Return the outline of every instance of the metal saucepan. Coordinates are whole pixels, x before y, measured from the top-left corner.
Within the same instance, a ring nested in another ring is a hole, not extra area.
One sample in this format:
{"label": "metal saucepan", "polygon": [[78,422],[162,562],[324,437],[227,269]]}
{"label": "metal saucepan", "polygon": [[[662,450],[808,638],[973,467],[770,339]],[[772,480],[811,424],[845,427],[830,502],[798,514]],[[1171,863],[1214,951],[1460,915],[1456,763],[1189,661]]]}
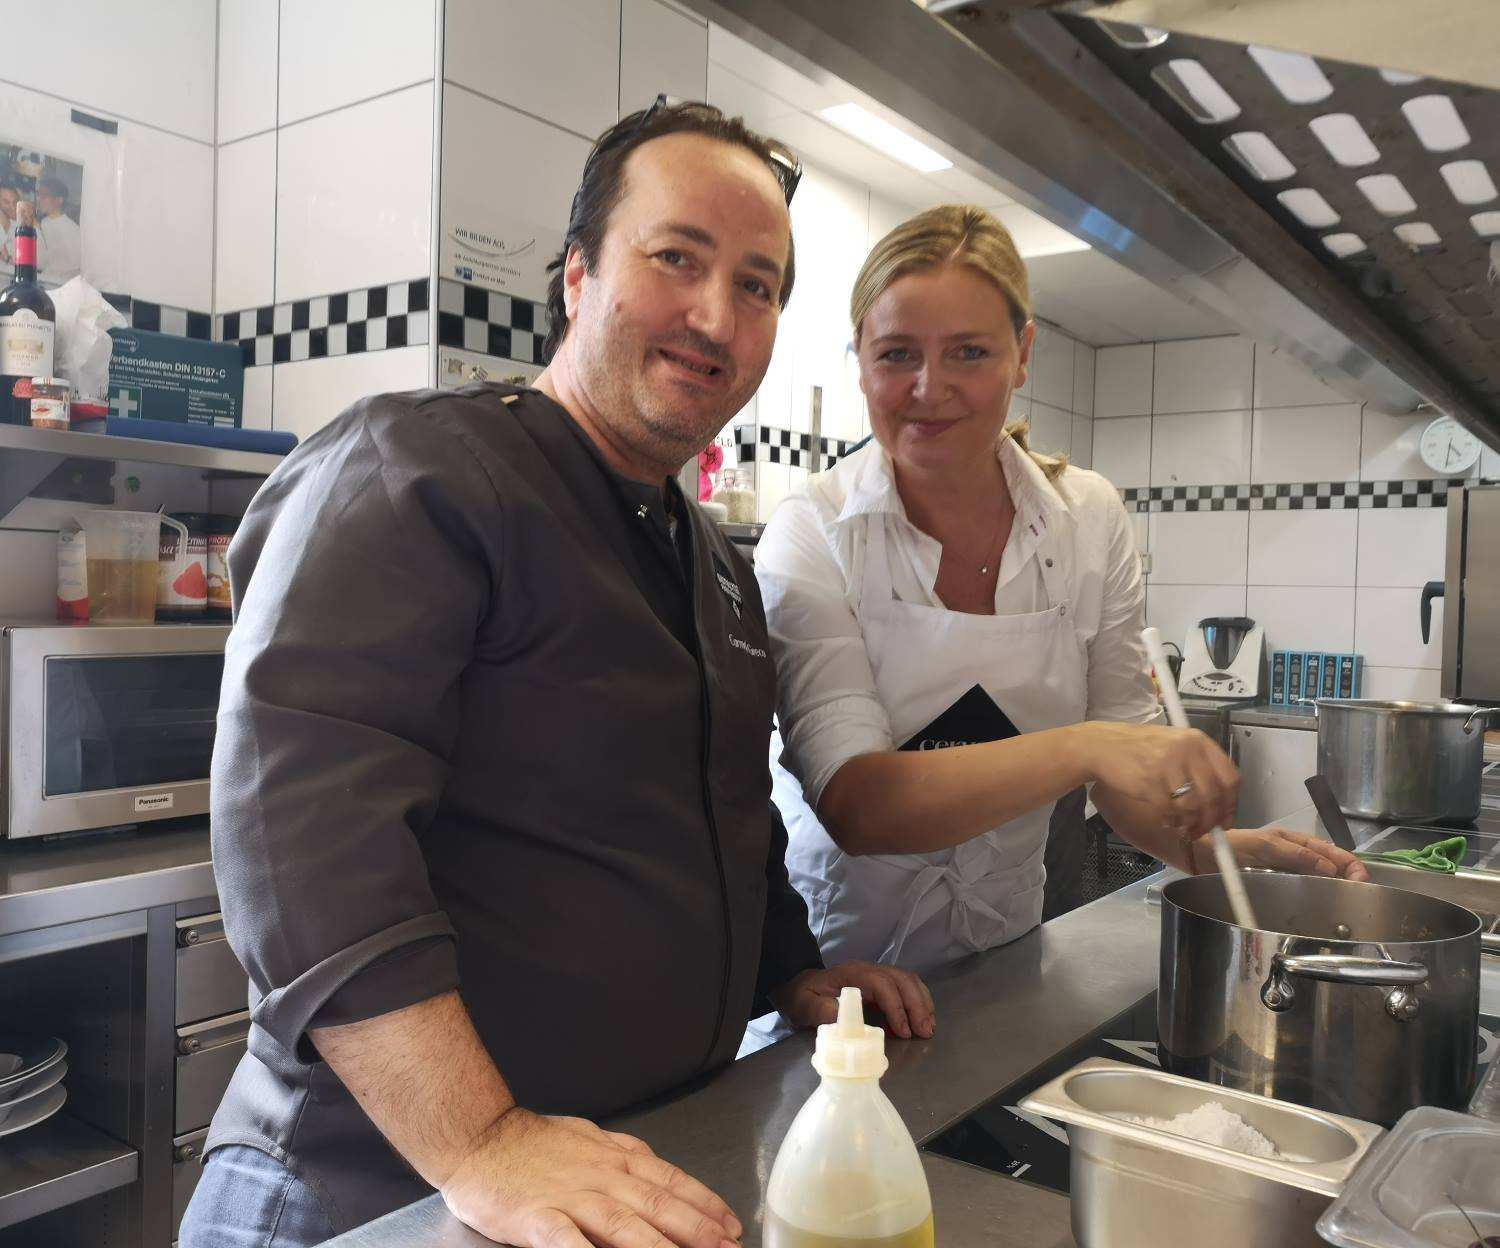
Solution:
{"label": "metal saucepan", "polygon": [[1345,814],[1373,820],[1473,822],[1480,811],[1484,728],[1489,709],[1451,701],[1396,701],[1315,699],[1318,721],[1318,770],[1327,778]]}
{"label": "metal saucepan", "polygon": [[1162,1065],[1171,1072],[1385,1125],[1419,1104],[1461,1109],[1475,1088],[1479,1005],[1480,923],[1472,912],[1442,900],[1371,883],[1249,870],[1243,880],[1262,929],[1248,930],[1234,925],[1223,886],[1215,875],[1177,880],[1163,888],[1158,1014]]}

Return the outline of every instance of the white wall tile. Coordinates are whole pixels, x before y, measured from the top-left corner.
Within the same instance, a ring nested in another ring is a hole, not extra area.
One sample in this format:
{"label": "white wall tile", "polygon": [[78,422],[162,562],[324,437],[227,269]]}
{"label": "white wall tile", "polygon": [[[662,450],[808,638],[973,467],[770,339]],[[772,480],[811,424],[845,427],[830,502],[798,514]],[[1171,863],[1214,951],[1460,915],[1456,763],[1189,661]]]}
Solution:
{"label": "white wall tile", "polygon": [[1311,586],[1353,586],[1355,582],[1355,557],[1358,540],[1359,511],[1351,509],[1250,511],[1248,580],[1251,585]]}
{"label": "white wall tile", "polygon": [[1151,584],[1192,584],[1243,585],[1246,581],[1248,520],[1250,512],[1160,512],[1150,514]]}
{"label": "white wall tile", "polygon": [[1151,483],[1151,417],[1142,416],[1104,420],[1096,418],[1094,425],[1093,454],[1094,468],[1120,489],[1146,487]]}
{"label": "white wall tile", "polygon": [[215,311],[232,311],[275,303],[276,198],[269,190],[276,185],[276,136],[273,131],[219,147],[218,158]]}
{"label": "white wall tile", "polygon": [[1094,414],[1096,418],[1144,415],[1152,413],[1153,365],[1154,345],[1147,344],[1101,348],[1096,355],[1095,403]]}
{"label": "white wall tile", "polygon": [[567,3],[536,3],[532,0],[446,0],[444,77],[591,139],[618,120],[621,0],[571,0]]}
{"label": "white wall tile", "polygon": [[1160,486],[1241,484],[1249,481],[1252,415],[1249,410],[1237,411],[1208,411],[1156,416],[1152,423],[1151,484]]}
{"label": "white wall tile", "polygon": [[269,430],[273,428],[273,376],[274,366],[258,366],[244,369],[244,388],[242,418],[242,427],[259,430]]}
{"label": "white wall tile", "polygon": [[124,291],[137,298],[208,312],[212,303],[214,192],[214,147],[122,121],[119,132],[123,147],[124,253],[120,260]]}
{"label": "white wall tile", "polygon": [[73,101],[86,110],[101,110],[207,142],[213,143],[216,5],[202,0],[164,0],[144,5],[105,0],[50,0],[46,4],[6,7],[4,16],[7,47],[4,76],[11,81]]}
{"label": "white wall tile", "polygon": [[1287,352],[1264,344],[1257,344],[1255,352],[1255,407],[1330,405],[1347,402],[1345,395],[1316,376],[1313,372]]}
{"label": "white wall tile", "polygon": [[1425,582],[1444,579],[1446,567],[1446,543],[1448,512],[1447,508],[1401,508],[1397,509],[1362,509],[1358,511],[1358,582],[1361,586],[1382,587],[1421,587]]}
{"label": "white wall tile", "polygon": [[[433,87],[429,82],[280,130],[277,187],[277,302],[422,276],[429,272]],[[510,185],[526,182],[511,175]]]}
{"label": "white wall tile", "polygon": [[1441,671],[1435,668],[1411,668],[1380,666],[1372,666],[1367,663],[1362,667],[1361,697],[1384,700],[1437,700],[1441,695]]}
{"label": "white wall tile", "polygon": [[650,105],[659,93],[697,101],[707,97],[708,30],[705,24],[687,17],[655,0],[623,0],[621,19],[619,110],[621,116]]}
{"label": "white wall tile", "polygon": [[0,529],[0,567],[5,571],[0,577],[0,616],[24,619],[49,620],[55,616],[57,583],[56,574],[56,533]]}
{"label": "white wall tile", "polygon": [[1175,643],[1185,651],[1187,635],[1202,619],[1217,616],[1244,616],[1246,607],[1246,591],[1244,586],[1201,585],[1170,585],[1152,583],[1147,592],[1146,617],[1148,625],[1159,629],[1164,639]]}
{"label": "white wall tile", "polygon": [[1034,401],[1072,412],[1074,375],[1073,358],[1073,339],[1052,326],[1038,324],[1033,351],[1033,372],[1031,391]]}
{"label": "white wall tile", "polygon": [[[582,139],[455,86],[447,86],[444,96],[441,225],[446,238],[459,223],[503,239],[537,240],[527,264],[514,263],[515,275],[504,278],[503,289],[533,300],[545,301],[547,281],[545,266],[557,253],[590,145]],[[485,152],[485,159],[473,159],[474,152]]]}
{"label": "white wall tile", "polygon": [[1247,591],[1246,614],[1264,627],[1268,649],[1311,650],[1346,652],[1355,650],[1355,589],[1349,588],[1252,586]]}
{"label": "white wall tile", "polygon": [[1072,429],[1073,419],[1070,412],[1034,400],[1030,411],[1031,448],[1049,454],[1072,454]]}
{"label": "white wall tile", "polygon": [[1096,349],[1081,342],[1074,342],[1074,366],[1073,409],[1075,413],[1091,417],[1094,413]]}
{"label": "white wall tile", "polygon": [[1253,345],[1250,339],[1235,336],[1162,342],[1155,344],[1153,410],[1156,414],[1244,409],[1252,407]]}
{"label": "white wall tile", "polygon": [[1363,655],[1366,664],[1374,666],[1440,668],[1442,661],[1442,639],[1444,599],[1435,599],[1432,605],[1432,624],[1429,643],[1423,644],[1420,632],[1420,590],[1415,587],[1399,588],[1360,587],[1357,592],[1355,650]]}
{"label": "white wall tile", "polygon": [[1382,412],[1367,404],[1364,408],[1361,453],[1361,480],[1413,479],[1430,479],[1448,474],[1435,473],[1422,461],[1419,450],[1420,435],[1434,417],[1432,413],[1396,414]]}
{"label": "white wall tile", "polygon": [[217,142],[221,144],[274,128],[277,124],[278,28],[280,0],[219,0],[219,29]]}
{"label": "white wall tile", "polygon": [[[307,438],[357,400],[371,395],[421,388],[428,385],[428,349],[426,344],[388,350],[274,365],[274,429],[293,432],[301,439]],[[272,371],[260,368],[251,371]]]}
{"label": "white wall tile", "polygon": [[1256,409],[1252,442],[1251,481],[1258,483],[1353,481],[1358,480],[1361,427],[1361,405],[1355,402],[1332,405]]}
{"label": "white wall tile", "polygon": [[1481,477],[1487,480],[1495,480],[1500,479],[1500,449],[1491,448],[1487,444],[1483,449],[1478,470]]}
{"label": "white wall tile", "polygon": [[[282,0],[279,42],[279,122],[282,126],[434,77],[435,0]],[[535,59],[559,64],[560,58],[542,56]],[[406,168],[379,160],[384,169]]]}
{"label": "white wall tile", "polygon": [[1071,463],[1083,468],[1091,468],[1093,464],[1093,437],[1094,423],[1092,419],[1084,415],[1074,414],[1071,419],[1072,429],[1072,446],[1070,454]]}
{"label": "white wall tile", "polygon": [[1149,513],[1136,511],[1127,513],[1135,539],[1136,550],[1142,554],[1148,553],[1150,536]]}

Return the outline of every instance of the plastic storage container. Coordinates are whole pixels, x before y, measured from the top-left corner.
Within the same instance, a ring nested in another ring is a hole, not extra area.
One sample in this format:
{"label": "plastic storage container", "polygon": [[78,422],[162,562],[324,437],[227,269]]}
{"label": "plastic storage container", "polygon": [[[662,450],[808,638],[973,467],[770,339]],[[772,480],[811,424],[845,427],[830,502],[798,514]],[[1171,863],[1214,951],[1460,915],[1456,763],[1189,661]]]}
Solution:
{"label": "plastic storage container", "polygon": [[1370,1153],[1317,1224],[1325,1241],[1346,1248],[1463,1248],[1500,1242],[1500,1124],[1432,1106],[1410,1110]]}
{"label": "plastic storage container", "polygon": [[799,1111],[780,1147],[767,1188],[763,1242],[767,1248],[934,1248],[934,1232],[930,1195],[917,1149],[902,1120],[878,1084],[887,1067],[882,1030],[864,1023],[860,990],[850,987],[840,993],[838,1022],[819,1027],[813,1064],[823,1081]]}
{"label": "plastic storage container", "polygon": [[88,617],[92,623],[119,624],[152,624],[155,620],[161,523],[161,514],[99,509],[79,513],[77,518],[84,534],[87,575]]}

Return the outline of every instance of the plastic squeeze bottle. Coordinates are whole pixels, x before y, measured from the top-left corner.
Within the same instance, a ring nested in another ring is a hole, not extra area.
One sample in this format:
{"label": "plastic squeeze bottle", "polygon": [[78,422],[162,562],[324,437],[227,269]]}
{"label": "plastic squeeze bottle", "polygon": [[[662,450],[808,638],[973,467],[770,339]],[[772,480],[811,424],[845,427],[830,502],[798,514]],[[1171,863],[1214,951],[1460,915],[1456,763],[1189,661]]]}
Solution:
{"label": "plastic squeeze bottle", "polygon": [[796,1116],[778,1152],[768,1184],[763,1242],[767,1248],[934,1248],[934,1229],[928,1185],[913,1139],[878,1083],[887,1066],[883,1031],[864,1022],[860,990],[848,986],[840,993],[838,1022],[819,1026],[813,1063],[822,1082]]}

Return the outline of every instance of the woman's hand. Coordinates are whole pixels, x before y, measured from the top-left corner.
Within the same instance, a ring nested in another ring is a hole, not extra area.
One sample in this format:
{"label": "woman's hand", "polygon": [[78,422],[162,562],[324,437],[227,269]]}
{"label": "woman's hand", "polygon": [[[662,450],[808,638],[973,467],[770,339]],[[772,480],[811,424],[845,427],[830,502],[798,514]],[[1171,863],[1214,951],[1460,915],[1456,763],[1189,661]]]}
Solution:
{"label": "woman's hand", "polygon": [[1085,777],[1137,804],[1147,821],[1185,841],[1204,835],[1214,827],[1232,823],[1240,782],[1239,773],[1222,750],[1201,731],[1158,726],[1090,721],[1072,728]]}
{"label": "woman's hand", "polygon": [[[1365,865],[1353,854],[1320,837],[1273,827],[1259,830],[1231,829],[1225,831],[1240,867],[1268,869],[1291,873],[1343,878],[1356,881],[1368,881],[1370,877]],[[1212,873],[1218,871],[1211,845],[1206,841],[1195,841],[1192,848],[1194,866],[1199,873]]]}

